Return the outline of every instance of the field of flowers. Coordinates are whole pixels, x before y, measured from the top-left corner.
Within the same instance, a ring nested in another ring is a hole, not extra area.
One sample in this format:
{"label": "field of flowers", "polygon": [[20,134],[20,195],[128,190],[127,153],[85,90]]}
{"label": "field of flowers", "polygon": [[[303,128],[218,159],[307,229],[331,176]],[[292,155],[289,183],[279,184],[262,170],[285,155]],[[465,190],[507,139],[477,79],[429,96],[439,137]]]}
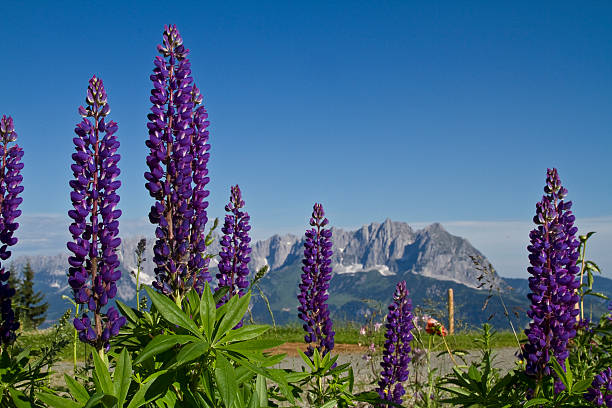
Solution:
{"label": "field of flowers", "polygon": [[[304,322],[300,368],[283,366],[285,355],[273,352],[286,339],[269,333],[269,326],[250,323],[247,317],[253,288],[268,270],[250,271],[250,220],[239,185],[231,186],[222,233],[220,254],[208,253],[217,221],[207,228],[209,138],[208,115],[192,76],[188,53],[176,26],[166,26],[154,63],[148,122],[146,189],[153,200],[148,220],[155,226],[154,260],[156,279],[151,287],[137,283],[138,302],[135,309],[115,300],[120,273],[118,256],[120,221],[120,165],[118,124],[109,119],[110,109],[102,79],[92,76],[86,91],[86,105],[77,109],[82,118],[75,129],[70,200],[72,204],[67,281],[73,290],[75,310],[72,320],[67,313],[43,344],[34,345],[16,338],[19,327],[10,301],[16,290],[9,285],[10,271],[0,268],[0,368],[0,407],[128,407],[186,407],[213,408],[302,406],[330,408],[356,406],[393,407],[407,406],[550,407],[612,406],[612,326],[610,314],[593,323],[584,318],[583,297],[594,293],[592,271],[583,254],[590,234],[580,236],[557,169],[547,169],[543,198],[536,204],[535,227],[530,234],[529,325],[524,334],[513,333],[510,339],[517,353],[514,366],[501,369],[493,363],[495,335],[487,324],[473,340],[478,359],[468,358],[439,321],[413,311],[409,282],[399,281],[383,315],[354,332],[364,364],[369,365],[373,381],[356,385],[353,363],[340,360],[335,348],[337,337],[328,307],[328,292],[332,271],[333,236],[322,205],[315,202],[306,235],[299,295],[298,317]],[[12,117],[3,116],[0,122],[0,242],[0,257],[4,265],[11,255],[9,247],[16,245],[24,152],[16,143],[17,137]],[[72,343],[74,375],[64,375],[64,385],[50,384],[49,369]],[[443,373],[431,362],[442,355],[450,368]],[[208,267],[212,257],[219,257],[218,272],[213,280]],[[75,332],[65,332],[70,318]],[[85,356],[85,364],[77,364],[79,355]]]}

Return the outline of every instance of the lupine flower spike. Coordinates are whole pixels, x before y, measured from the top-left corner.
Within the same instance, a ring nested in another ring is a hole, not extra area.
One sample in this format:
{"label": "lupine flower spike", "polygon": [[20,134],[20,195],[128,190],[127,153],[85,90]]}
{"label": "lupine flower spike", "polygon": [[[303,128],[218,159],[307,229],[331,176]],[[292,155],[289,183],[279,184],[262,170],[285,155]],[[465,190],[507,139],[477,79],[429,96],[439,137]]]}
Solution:
{"label": "lupine flower spike", "polygon": [[408,365],[410,361],[410,354],[411,350],[410,343],[413,338],[411,331],[414,327],[412,312],[412,307],[405,281],[402,281],[397,284],[393,301],[388,307],[388,311],[383,356],[381,377],[378,383],[379,387],[376,390],[381,398],[398,404],[402,404],[402,398],[405,393],[402,383],[408,379]]}
{"label": "lupine flower spike", "polygon": [[306,332],[305,341],[308,345],[305,354],[310,357],[314,354],[314,347],[324,356],[334,348],[334,331],[327,304],[329,283],[332,271],[331,265],[332,247],[331,239],[332,235],[331,229],[323,228],[330,222],[324,216],[324,211],[321,204],[315,204],[310,222],[312,229],[305,231],[305,246],[300,288],[298,298],[300,305],[298,309],[298,317],[305,322],[303,327]]}
{"label": "lupine flower spike", "polygon": [[154,60],[155,68],[151,77],[154,86],[150,99],[153,104],[148,119],[149,139],[145,142],[150,151],[146,160],[149,170],[145,174],[147,191],[156,200],[149,213],[150,222],[157,225],[154,257],[156,280],[153,285],[158,291],[173,298],[178,304],[189,288],[194,287],[201,293],[205,282],[211,280],[208,270],[208,259],[203,255],[206,249],[204,228],[208,220],[206,210],[208,206],[206,185],[209,181],[207,166],[209,155],[207,111],[202,104],[202,97],[191,76],[190,61],[186,58],[189,51],[185,47],[176,26],[166,26],[163,36],[163,44],[158,46],[159,56]]}
{"label": "lupine flower spike", "polygon": [[[527,314],[532,320],[525,332],[529,341],[524,346],[523,356],[526,362],[526,372],[540,381],[552,372],[549,361],[552,354],[563,367],[569,354],[567,348],[569,340],[576,336],[576,315],[580,312],[575,307],[579,299],[576,289],[580,283],[574,278],[579,271],[577,264],[579,242],[576,237],[577,228],[573,226],[575,218],[570,211],[572,201],[563,201],[568,192],[562,186],[556,169],[548,169],[544,196],[536,206],[534,222],[539,226],[530,233],[531,245],[528,246],[530,265],[528,272],[532,275],[529,280],[531,306]],[[555,389],[559,393],[563,388],[563,384],[556,380]]]}
{"label": "lupine flower spike", "polygon": [[[226,205],[225,210],[231,214],[226,215],[224,224],[222,231],[224,234],[221,240],[222,250],[218,253],[221,259],[218,266],[219,272],[216,276],[218,280],[218,285],[217,290],[223,287],[228,287],[228,292],[220,301],[218,306],[220,306],[228,301],[233,296],[238,295],[241,297],[246,293],[245,289],[250,285],[247,279],[249,272],[248,266],[251,251],[250,244],[251,240],[248,233],[251,228],[249,225],[250,218],[248,213],[241,211],[245,204],[242,198],[240,189],[237,184],[236,186],[231,187],[231,193],[230,202]],[[241,327],[242,323],[236,327]]]}
{"label": "lupine flower spike", "polygon": [[608,367],[594,378],[591,385],[583,395],[584,399],[592,403],[597,406],[601,406],[612,407],[612,368]]}
{"label": "lupine flower spike", "polygon": [[[6,261],[11,254],[7,247],[17,244],[17,238],[13,236],[19,225],[16,221],[21,212],[18,208],[23,199],[19,195],[24,189],[21,183],[23,178],[20,173],[24,165],[20,162],[24,151],[16,144],[11,144],[17,140],[17,134],[14,129],[13,119],[3,115],[0,121],[0,153],[2,160],[0,168],[0,261]],[[1,317],[0,328],[0,341],[2,345],[11,345],[16,339],[15,331],[20,327],[15,318],[11,299],[15,294],[15,289],[9,286],[10,271],[1,266],[0,271],[0,313]]]}
{"label": "lupine flower spike", "polygon": [[115,135],[118,128],[116,122],[105,119],[110,111],[102,80],[94,76],[89,82],[86,99],[86,107],[79,107],[79,114],[83,117],[74,130],[77,136],[73,139],[76,152],[72,156],[74,162],[71,166],[74,178],[69,183],[73,190],[70,195],[73,207],[67,214],[74,222],[68,227],[73,239],[66,245],[73,254],[69,259],[69,284],[73,290],[76,302],[87,306],[88,312],[74,319],[74,325],[78,332],[80,340],[93,346],[98,350],[108,351],[110,336],[116,336],[126,320],[111,305],[105,314],[102,310],[117,293],[117,282],[121,276],[118,257],[116,251],[121,242],[118,233],[120,210],[116,208],[120,198],[116,191],[122,183],[116,179],[121,172],[117,166],[121,156],[117,153],[119,143]]}

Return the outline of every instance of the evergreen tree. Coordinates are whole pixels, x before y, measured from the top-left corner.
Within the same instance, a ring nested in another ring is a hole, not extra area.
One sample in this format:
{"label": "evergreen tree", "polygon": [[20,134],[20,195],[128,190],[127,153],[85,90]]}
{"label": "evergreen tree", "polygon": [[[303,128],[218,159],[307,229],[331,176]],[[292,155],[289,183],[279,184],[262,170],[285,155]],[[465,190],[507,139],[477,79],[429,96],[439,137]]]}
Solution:
{"label": "evergreen tree", "polygon": [[27,328],[36,328],[46,320],[46,313],[49,306],[47,302],[41,303],[44,299],[44,294],[39,291],[34,293],[33,284],[34,272],[29,262],[28,262],[23,270],[23,277],[17,289],[16,299],[16,303],[20,310],[19,316],[21,320],[22,327]]}

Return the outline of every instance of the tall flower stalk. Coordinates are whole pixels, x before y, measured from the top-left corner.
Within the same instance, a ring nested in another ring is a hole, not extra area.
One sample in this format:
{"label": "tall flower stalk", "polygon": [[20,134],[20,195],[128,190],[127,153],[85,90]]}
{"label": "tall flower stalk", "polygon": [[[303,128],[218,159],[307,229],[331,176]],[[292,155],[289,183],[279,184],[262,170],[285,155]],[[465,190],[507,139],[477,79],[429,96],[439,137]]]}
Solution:
{"label": "tall flower stalk", "polygon": [[[529,341],[525,344],[523,355],[526,361],[526,373],[535,377],[539,385],[545,377],[551,375],[550,358],[553,354],[561,366],[565,368],[565,361],[569,354],[567,348],[569,340],[575,337],[576,316],[580,311],[575,308],[580,298],[576,290],[580,284],[575,278],[580,269],[577,265],[579,241],[574,237],[578,229],[573,225],[575,218],[571,211],[571,201],[564,201],[568,191],[562,186],[557,169],[548,169],[544,197],[536,205],[536,214],[533,221],[539,226],[530,232],[531,243],[528,247],[530,266],[527,271],[532,275],[529,280],[531,306],[527,314],[532,320],[525,332]],[[563,389],[562,383],[557,381],[554,388],[558,392]]]}
{"label": "tall flower stalk", "polygon": [[193,286],[201,293],[205,282],[211,280],[208,268],[209,259],[204,256],[206,245],[204,229],[208,219],[206,210],[208,206],[206,185],[209,181],[207,166],[209,155],[207,111],[202,104],[202,97],[192,78],[188,52],[175,25],[164,27],[163,44],[158,46],[159,55],[154,60],[155,67],[151,79],[153,83],[150,100],[153,104],[148,119],[149,137],[146,144],[150,151],[146,160],[149,170],[145,174],[147,191],[156,200],[149,213],[150,222],[157,225],[153,260],[156,265],[155,269],[156,279],[153,285],[158,291],[173,298],[178,305],[184,295]]}
{"label": "tall flower stalk", "polygon": [[332,230],[323,228],[330,222],[324,216],[324,211],[321,204],[315,203],[310,223],[313,228],[306,231],[305,236],[305,243],[304,256],[298,300],[300,304],[298,308],[298,317],[304,321],[303,327],[306,332],[305,339],[307,346],[306,355],[312,357],[315,347],[323,356],[334,348],[334,336],[333,325],[327,304],[329,283],[331,279]]}
{"label": "tall flower stalk", "polygon": [[[249,285],[247,278],[249,271],[248,265],[251,251],[250,244],[251,239],[248,234],[251,228],[249,224],[250,217],[247,212],[241,211],[245,204],[242,198],[241,191],[238,185],[231,187],[231,193],[230,200],[224,209],[231,214],[226,215],[222,231],[224,234],[220,242],[222,247],[219,255],[221,259],[218,266],[219,272],[216,276],[218,280],[218,285],[217,290],[223,287],[228,287],[228,292],[221,299],[218,306],[224,304],[232,297],[237,295],[241,297],[247,292],[245,290]],[[242,326],[242,321],[238,326]]]}
{"label": "tall flower stalk", "polygon": [[[12,255],[8,247],[15,245],[19,239],[13,236],[19,225],[16,220],[22,212],[18,208],[23,200],[19,195],[24,189],[21,183],[23,178],[20,173],[24,166],[21,162],[23,151],[17,144],[13,144],[17,138],[12,117],[3,115],[0,121],[0,155],[2,159],[0,166],[0,260],[5,261]],[[9,281],[11,272],[2,265],[0,269],[0,313],[1,317],[0,328],[0,341],[3,346],[11,345],[16,339],[15,331],[19,328],[19,324],[16,320],[12,305],[12,298],[15,294],[15,288],[10,286]]]}
{"label": "tall flower stalk", "polygon": [[412,307],[405,281],[402,281],[397,284],[393,301],[388,307],[388,312],[386,320],[386,326],[385,341],[383,353],[383,358],[381,364],[382,370],[378,384],[379,386],[376,390],[381,398],[398,404],[402,404],[402,398],[405,393],[402,383],[408,379],[408,365],[410,361],[410,354],[411,350],[410,343],[413,338],[411,331],[414,327],[412,312]]}
{"label": "tall flower stalk", "polygon": [[102,309],[116,296],[117,288],[116,283],[121,276],[118,257],[116,251],[121,242],[118,233],[120,210],[116,208],[120,200],[117,190],[122,184],[117,178],[121,172],[117,165],[121,157],[117,152],[119,142],[115,135],[118,128],[116,122],[105,119],[110,111],[102,80],[93,76],[89,82],[86,99],[86,107],[80,106],[79,113],[82,117],[82,121],[76,125],[75,132],[77,136],[73,140],[76,152],[71,156],[75,163],[71,165],[74,178],[69,184],[73,190],[70,194],[73,207],[67,214],[73,221],[69,227],[72,238],[66,245],[73,255],[69,257],[69,283],[73,290],[76,303],[84,305],[87,309],[81,317],[75,316],[74,323],[80,340],[95,347],[100,354],[109,350],[109,337],[117,335],[125,320],[112,305],[105,314]]}

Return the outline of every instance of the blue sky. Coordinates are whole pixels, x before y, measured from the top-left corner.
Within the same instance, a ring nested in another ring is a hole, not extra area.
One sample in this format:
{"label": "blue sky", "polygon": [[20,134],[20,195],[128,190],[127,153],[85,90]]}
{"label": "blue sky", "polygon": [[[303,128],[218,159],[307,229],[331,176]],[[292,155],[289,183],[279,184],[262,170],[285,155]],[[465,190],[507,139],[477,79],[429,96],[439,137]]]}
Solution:
{"label": "blue sky", "polygon": [[350,228],[387,218],[419,225],[438,220],[452,232],[464,235],[494,261],[502,275],[525,276],[528,225],[542,192],[547,167],[557,167],[570,195],[581,232],[593,228],[602,232],[593,237],[592,259],[607,267],[612,278],[612,160],[612,4],[604,2],[497,3],[487,2],[346,2],[183,2],[170,8],[167,2],[1,2],[0,44],[5,55],[0,70],[0,114],[12,115],[25,152],[23,220],[24,247],[16,252],[53,252],[65,245],[73,130],[89,78],[94,74],[103,78],[108,93],[112,119],[120,123],[122,233],[153,233],[144,220],[152,202],[144,188],[146,120],[152,63],[165,23],[176,23],[190,52],[194,78],[203,92],[211,123],[211,216],[221,216],[231,184],[241,184],[256,238],[303,229],[315,200],[323,203],[333,225]]}

